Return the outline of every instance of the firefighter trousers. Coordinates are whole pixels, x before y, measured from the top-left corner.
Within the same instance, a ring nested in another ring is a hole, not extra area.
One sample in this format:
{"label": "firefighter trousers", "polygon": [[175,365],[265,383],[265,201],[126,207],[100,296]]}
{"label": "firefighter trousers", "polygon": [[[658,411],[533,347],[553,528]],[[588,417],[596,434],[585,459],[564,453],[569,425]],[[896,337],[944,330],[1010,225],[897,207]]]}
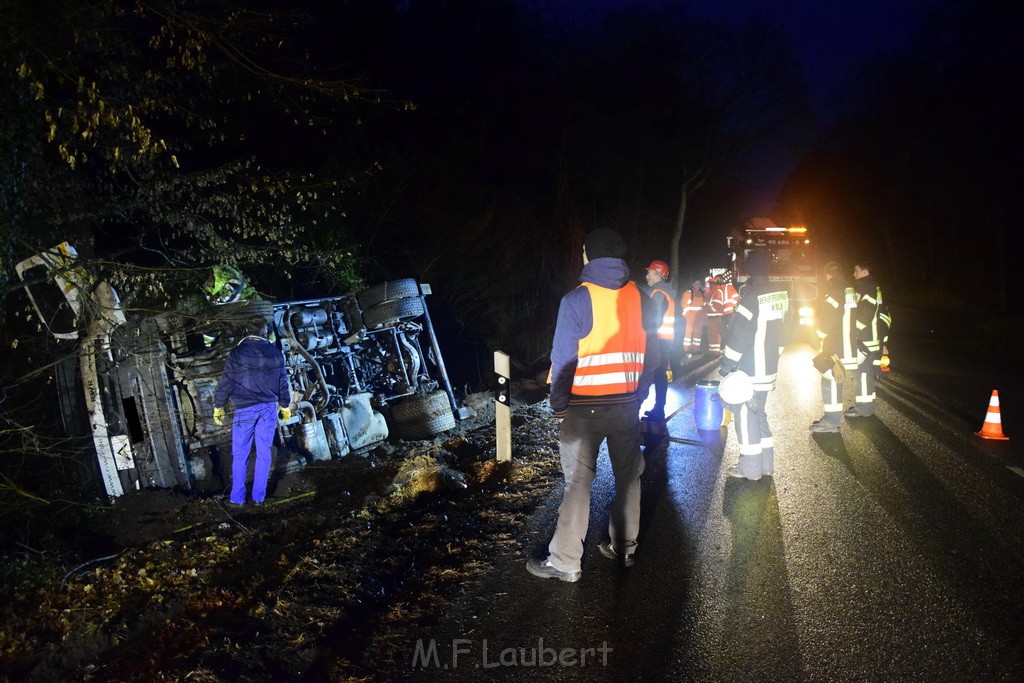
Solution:
{"label": "firefighter trousers", "polygon": [[739,447],[739,471],[742,476],[751,479],[757,479],[764,475],[772,475],[774,470],[774,453],[773,434],[769,425],[766,413],[766,402],[768,391],[756,389],[751,399],[742,404],[726,404],[733,413],[735,429]]}

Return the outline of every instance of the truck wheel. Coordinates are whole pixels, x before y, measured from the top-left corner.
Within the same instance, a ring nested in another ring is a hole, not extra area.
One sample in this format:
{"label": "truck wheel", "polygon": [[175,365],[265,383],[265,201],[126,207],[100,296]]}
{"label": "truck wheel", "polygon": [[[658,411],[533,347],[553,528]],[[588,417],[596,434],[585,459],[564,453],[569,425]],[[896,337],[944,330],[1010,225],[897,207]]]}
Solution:
{"label": "truck wheel", "polygon": [[420,292],[418,283],[414,279],[406,278],[381,283],[370,287],[357,294],[357,299],[363,312],[383,302],[419,296]]}
{"label": "truck wheel", "polygon": [[409,397],[391,408],[391,414],[399,437],[407,440],[428,439],[442,432],[455,428],[456,423],[447,394],[443,391],[436,391],[426,395]]}
{"label": "truck wheel", "polygon": [[363,312],[363,322],[368,329],[372,329],[381,324],[390,325],[398,321],[414,319],[424,314],[425,310],[422,300],[418,298],[405,298],[383,302]]}
{"label": "truck wheel", "polygon": [[236,302],[212,306],[207,321],[196,330],[211,340],[222,338],[238,341],[244,333],[249,318],[255,316],[263,317],[273,330],[273,302],[259,300]]}
{"label": "truck wheel", "polygon": [[255,300],[216,305],[213,308],[215,319],[227,321],[233,324],[244,324],[251,316],[264,316],[270,323],[273,315],[273,301]]}

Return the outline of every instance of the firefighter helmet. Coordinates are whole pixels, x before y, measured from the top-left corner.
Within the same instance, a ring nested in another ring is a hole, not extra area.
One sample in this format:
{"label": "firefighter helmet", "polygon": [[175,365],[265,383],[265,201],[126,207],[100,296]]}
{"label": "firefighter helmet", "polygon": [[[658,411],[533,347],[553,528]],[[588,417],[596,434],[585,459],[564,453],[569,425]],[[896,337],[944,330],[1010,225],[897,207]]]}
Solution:
{"label": "firefighter helmet", "polygon": [[670,270],[668,264],[661,260],[653,260],[646,270],[657,272],[662,278],[667,279],[669,278]]}
{"label": "firefighter helmet", "polygon": [[719,396],[726,404],[737,405],[745,403],[753,397],[754,389],[751,377],[742,371],[736,370],[725,377],[721,380],[719,388]]}

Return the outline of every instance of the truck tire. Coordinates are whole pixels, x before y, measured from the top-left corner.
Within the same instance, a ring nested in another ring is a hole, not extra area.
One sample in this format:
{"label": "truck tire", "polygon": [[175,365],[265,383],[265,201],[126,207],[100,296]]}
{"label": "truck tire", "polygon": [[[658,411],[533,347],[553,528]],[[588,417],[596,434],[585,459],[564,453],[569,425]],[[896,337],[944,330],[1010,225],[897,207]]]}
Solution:
{"label": "truck tire", "polygon": [[428,439],[442,432],[455,428],[456,422],[447,394],[443,391],[436,391],[426,395],[409,397],[391,408],[391,413],[398,436],[406,440]]}
{"label": "truck tire", "polygon": [[372,329],[381,324],[390,325],[398,321],[414,319],[424,314],[424,306],[421,299],[412,297],[383,302],[363,312],[363,323],[368,329]]}
{"label": "truck tire", "polygon": [[366,311],[379,304],[389,301],[420,296],[419,284],[414,279],[406,278],[381,283],[370,287],[357,294],[357,299],[362,310]]}
{"label": "truck tire", "polygon": [[252,300],[217,305],[213,308],[216,319],[225,321],[235,324],[244,324],[251,316],[263,316],[270,324],[273,314],[273,302],[262,300]]}

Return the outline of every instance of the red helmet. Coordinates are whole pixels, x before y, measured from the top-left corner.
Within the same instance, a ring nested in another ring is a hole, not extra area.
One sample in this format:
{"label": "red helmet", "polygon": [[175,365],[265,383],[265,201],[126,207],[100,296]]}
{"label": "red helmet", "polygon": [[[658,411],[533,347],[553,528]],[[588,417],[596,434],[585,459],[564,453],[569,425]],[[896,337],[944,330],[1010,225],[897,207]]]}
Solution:
{"label": "red helmet", "polygon": [[669,278],[670,269],[666,262],[659,260],[653,260],[646,270],[657,272],[662,278],[667,279]]}

